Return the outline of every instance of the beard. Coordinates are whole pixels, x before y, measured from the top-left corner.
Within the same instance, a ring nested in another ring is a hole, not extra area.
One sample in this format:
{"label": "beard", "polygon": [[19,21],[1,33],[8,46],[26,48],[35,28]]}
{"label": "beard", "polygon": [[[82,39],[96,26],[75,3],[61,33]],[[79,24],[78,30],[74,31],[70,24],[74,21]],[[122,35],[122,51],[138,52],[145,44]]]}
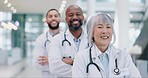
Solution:
{"label": "beard", "polygon": [[59,22],[56,26],[52,26],[49,22],[48,25],[48,27],[53,30],[55,30],[59,28]]}
{"label": "beard", "polygon": [[[69,27],[70,29],[75,31],[78,30],[79,30],[83,23],[82,23],[81,19],[74,19],[74,20],[70,20],[70,23]],[[72,22],[74,21],[78,21],[79,23],[79,25],[77,26],[72,25]]]}

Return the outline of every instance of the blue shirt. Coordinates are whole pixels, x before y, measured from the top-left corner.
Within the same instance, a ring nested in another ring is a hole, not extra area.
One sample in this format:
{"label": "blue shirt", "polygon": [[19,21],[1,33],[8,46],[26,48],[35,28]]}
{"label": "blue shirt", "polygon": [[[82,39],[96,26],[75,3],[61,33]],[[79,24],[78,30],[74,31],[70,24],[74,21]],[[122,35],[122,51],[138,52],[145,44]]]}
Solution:
{"label": "blue shirt", "polygon": [[109,53],[110,47],[110,45],[108,48],[104,53],[99,50],[95,44],[96,50],[98,53],[98,55],[97,55],[101,62],[105,72],[105,75],[108,76],[109,70],[109,55],[110,51]]}

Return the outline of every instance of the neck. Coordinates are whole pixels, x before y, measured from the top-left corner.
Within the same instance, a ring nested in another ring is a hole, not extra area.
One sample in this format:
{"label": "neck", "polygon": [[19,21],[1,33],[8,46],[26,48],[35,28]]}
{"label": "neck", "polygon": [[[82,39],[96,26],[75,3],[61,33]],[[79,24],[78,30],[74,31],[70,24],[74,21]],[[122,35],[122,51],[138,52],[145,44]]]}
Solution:
{"label": "neck", "polygon": [[54,30],[50,29],[48,30],[54,34],[54,35],[58,34],[60,29],[59,28]]}
{"label": "neck", "polygon": [[101,46],[95,43],[98,49],[103,53],[107,50],[108,46],[109,45],[104,46]]}
{"label": "neck", "polygon": [[80,28],[80,29],[75,31],[71,30],[70,31],[75,38],[78,39],[80,36],[82,32],[82,28]]}

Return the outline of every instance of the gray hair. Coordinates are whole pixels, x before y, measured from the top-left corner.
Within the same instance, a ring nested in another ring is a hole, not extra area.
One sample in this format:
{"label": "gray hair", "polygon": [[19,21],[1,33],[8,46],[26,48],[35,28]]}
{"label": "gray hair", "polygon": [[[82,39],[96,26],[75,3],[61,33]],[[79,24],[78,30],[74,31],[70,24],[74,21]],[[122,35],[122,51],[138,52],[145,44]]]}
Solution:
{"label": "gray hair", "polygon": [[94,40],[93,39],[93,35],[92,37],[93,34],[94,26],[96,26],[98,21],[110,23],[112,27],[114,39],[113,43],[114,43],[116,38],[113,24],[113,20],[111,18],[108,14],[101,13],[101,14],[94,15],[88,18],[87,22],[86,23],[86,28],[88,36],[88,42],[89,46],[92,46]]}

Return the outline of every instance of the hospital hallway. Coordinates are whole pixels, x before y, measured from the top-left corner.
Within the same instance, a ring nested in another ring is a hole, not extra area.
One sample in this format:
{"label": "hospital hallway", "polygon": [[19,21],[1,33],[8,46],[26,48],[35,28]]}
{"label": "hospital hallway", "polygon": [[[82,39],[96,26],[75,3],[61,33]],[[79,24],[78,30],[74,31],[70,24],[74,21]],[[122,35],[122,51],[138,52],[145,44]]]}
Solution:
{"label": "hospital hallway", "polygon": [[17,75],[16,76],[15,78],[23,78],[21,77],[34,78],[32,77],[37,78],[37,77],[40,78],[41,77],[41,73],[39,69],[37,69],[29,60],[27,61],[28,60],[24,61],[28,64],[27,65],[23,67],[21,72]]}
{"label": "hospital hallway", "polygon": [[[37,69],[33,63],[33,54],[35,46],[35,42],[38,37],[39,36],[43,33],[47,33],[48,29],[48,25],[46,19],[46,14],[48,10],[53,8],[58,10],[61,17],[61,22],[59,23],[60,31],[63,32],[68,28],[65,18],[65,14],[67,7],[74,4],[74,5],[78,5],[83,10],[84,20],[84,25],[82,25],[83,29],[85,30],[86,21],[88,20],[91,15],[97,14],[104,13],[108,15],[113,19],[114,23],[114,27],[113,27],[115,35],[112,40],[115,39],[115,43],[113,43],[114,46],[122,49],[128,51],[131,56],[134,63],[140,72],[142,76],[142,78],[148,78],[148,0],[0,0],[0,78],[39,78],[41,77],[41,73],[39,69]],[[46,41],[43,43],[45,48],[48,38],[46,35]]]}
{"label": "hospital hallway", "polygon": [[22,60],[19,62],[13,65],[0,65],[0,78],[41,78],[41,74],[40,70],[39,70],[36,68],[35,67],[31,62],[30,60],[32,59],[26,60],[28,59],[23,59],[25,60]]}

